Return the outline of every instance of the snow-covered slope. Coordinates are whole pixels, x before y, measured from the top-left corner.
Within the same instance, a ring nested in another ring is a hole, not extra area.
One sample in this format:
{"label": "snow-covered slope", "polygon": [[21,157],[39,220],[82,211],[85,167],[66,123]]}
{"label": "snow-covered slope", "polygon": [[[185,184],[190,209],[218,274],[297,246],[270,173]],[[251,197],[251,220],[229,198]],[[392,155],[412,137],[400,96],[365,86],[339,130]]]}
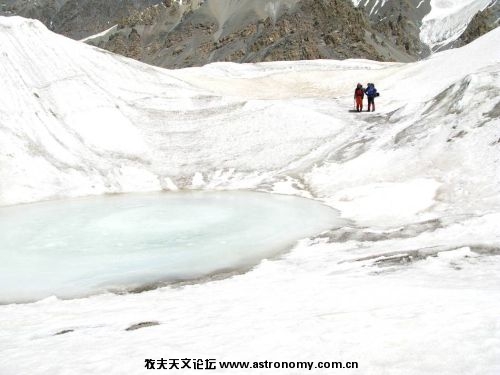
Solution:
{"label": "snow-covered slope", "polygon": [[[40,23],[16,18],[0,18],[0,81],[0,205],[7,205],[44,199],[111,192],[188,188],[205,189],[249,189],[295,194],[317,199],[339,209],[350,225],[301,242],[282,258],[265,261],[248,273],[217,281],[128,295],[103,295],[67,301],[52,298],[32,304],[0,306],[0,374],[145,374],[144,358],[181,358],[263,361],[359,361],[359,374],[497,374],[500,369],[499,291],[500,251],[500,89],[499,28],[463,48],[444,52],[414,64],[390,64],[362,60],[271,63],[252,65],[218,64],[176,71],[159,70],[49,33]],[[375,82],[381,93],[375,113],[351,113],[353,85],[357,82]],[[128,332],[124,329],[140,322],[158,322],[156,326]],[[304,374],[301,370],[283,371],[288,374]]]}
{"label": "snow-covered slope", "polygon": [[444,46],[448,45],[460,37],[476,13],[483,10],[495,1],[489,0],[463,0],[459,1],[437,0],[431,0],[431,12],[424,17],[420,36],[422,41],[428,45],[433,51],[437,51]]}
{"label": "snow-covered slope", "polygon": [[403,14],[408,17],[410,22],[420,25],[420,39],[424,43],[434,52],[438,51],[444,47],[451,45],[465,30],[475,14],[483,10],[488,6],[492,6],[498,0],[411,0],[404,3],[392,0],[351,0],[357,6],[363,6],[371,17]]}
{"label": "snow-covered slope", "polygon": [[[14,18],[2,18],[0,38],[4,49],[0,57],[3,69],[0,113],[2,117],[0,204],[10,204],[60,196],[182,187],[204,184],[214,187],[231,185],[247,187],[287,174],[291,162],[306,164],[312,151],[326,153],[334,149],[341,133],[346,138],[353,137],[352,126],[346,126],[355,119],[345,114],[345,108],[323,104],[327,98],[349,96],[354,81],[377,81],[383,93],[382,109],[386,111],[400,110],[388,120],[403,113],[416,114],[403,119],[407,125],[422,121],[422,116],[442,116],[439,123],[466,123],[464,116],[488,113],[494,104],[491,99],[474,104],[474,111],[461,110],[461,118],[434,103],[451,94],[453,87],[463,85],[467,90],[459,90],[456,96],[479,95],[490,98],[492,89],[484,90],[497,77],[488,71],[498,60],[498,54],[487,46],[498,41],[498,30],[474,45],[451,54],[446,53],[417,64],[399,65],[359,61],[327,61],[249,65],[216,64],[200,69],[169,71],[154,68],[89,47],[48,32],[39,22]],[[455,132],[450,126],[442,128],[444,141]],[[390,127],[383,127],[382,140],[390,136]],[[475,71],[490,83],[468,75]],[[442,145],[451,148],[463,146],[452,143]],[[267,131],[269,122],[274,124],[272,131]]]}

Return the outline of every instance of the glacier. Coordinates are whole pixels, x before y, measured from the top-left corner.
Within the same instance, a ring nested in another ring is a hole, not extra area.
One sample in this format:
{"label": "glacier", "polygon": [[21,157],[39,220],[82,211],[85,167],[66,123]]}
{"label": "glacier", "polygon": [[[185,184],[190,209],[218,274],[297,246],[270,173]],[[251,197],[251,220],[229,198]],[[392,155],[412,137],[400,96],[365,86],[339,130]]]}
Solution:
{"label": "glacier", "polygon": [[[424,18],[412,20],[419,25],[420,31],[419,39],[430,48],[431,52],[437,52],[448,47],[461,36],[475,15],[479,12],[494,4],[498,0],[411,0],[402,6],[409,7],[411,3],[417,9],[423,7],[428,8],[422,16]],[[370,16],[373,14],[377,15],[382,8],[388,3],[387,0],[351,0],[355,7],[365,7]],[[397,6],[395,1],[392,5],[392,10],[396,12]]]}
{"label": "glacier", "polygon": [[420,39],[431,48],[434,53],[442,48],[457,40],[466,29],[473,17],[479,12],[492,5],[495,2],[491,0],[462,0],[458,1],[436,0],[430,0],[431,12],[423,18],[421,28]]}
{"label": "glacier", "polygon": [[[345,224],[317,235],[303,235],[287,253],[261,261],[249,271],[226,278],[125,294],[106,293],[68,300],[52,296],[33,303],[0,305],[0,374],[145,374],[144,358],[213,358],[232,361],[359,361],[359,374],[496,374],[500,372],[500,151],[500,76],[499,27],[463,48],[437,53],[415,64],[383,63],[363,60],[282,62],[245,65],[219,63],[197,68],[170,71],[152,67],[50,33],[38,21],[0,17],[0,80],[0,206],[20,211],[27,203],[129,192],[250,190],[310,198],[338,210]],[[352,93],[356,82],[374,82],[381,93],[375,113],[352,113]],[[126,329],[146,321],[157,324],[130,332]],[[315,368],[310,373],[326,373]]]}

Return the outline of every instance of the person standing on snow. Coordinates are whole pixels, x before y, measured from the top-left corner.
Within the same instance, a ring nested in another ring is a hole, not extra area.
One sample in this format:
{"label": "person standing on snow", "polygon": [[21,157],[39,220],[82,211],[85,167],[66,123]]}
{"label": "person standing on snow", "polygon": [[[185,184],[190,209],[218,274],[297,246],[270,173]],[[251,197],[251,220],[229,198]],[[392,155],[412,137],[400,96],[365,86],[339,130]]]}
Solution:
{"label": "person standing on snow", "polygon": [[360,83],[358,83],[356,88],[355,90],[354,97],[356,110],[357,112],[361,112],[363,108],[363,102],[365,91]]}
{"label": "person standing on snow", "polygon": [[367,110],[369,113],[371,108],[373,112],[374,110],[375,112],[375,105],[374,101],[375,97],[379,96],[379,94],[373,83],[368,83],[366,88],[365,91],[366,94],[368,99],[368,110]]}

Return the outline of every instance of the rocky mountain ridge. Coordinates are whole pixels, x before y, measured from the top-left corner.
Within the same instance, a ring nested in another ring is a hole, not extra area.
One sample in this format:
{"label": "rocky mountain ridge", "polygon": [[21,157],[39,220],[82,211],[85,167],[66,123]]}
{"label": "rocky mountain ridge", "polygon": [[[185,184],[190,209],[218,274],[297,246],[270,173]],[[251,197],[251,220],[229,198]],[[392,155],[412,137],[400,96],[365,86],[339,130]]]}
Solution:
{"label": "rocky mountain ridge", "polygon": [[473,18],[464,32],[452,45],[453,48],[461,47],[468,44],[497,27],[500,25],[500,2],[496,1],[492,1],[491,5],[482,11],[478,12]]}
{"label": "rocky mountain ridge", "polygon": [[127,17],[137,11],[158,3],[158,0],[108,0],[104,1],[94,0],[87,0],[83,1],[73,0],[39,0],[35,1],[25,0],[3,0],[0,4],[0,16],[17,15],[28,18],[38,19],[42,22],[52,31],[69,37],[73,39],[81,39],[105,30],[117,23],[124,17]]}
{"label": "rocky mountain ridge", "polygon": [[253,1],[245,0],[224,6],[217,0],[210,0],[203,3],[197,3],[186,9],[189,3],[162,5],[151,7],[121,21],[116,31],[88,42],[105,49],[155,65],[172,68],[201,65],[217,61],[250,62],[289,60],[364,58],[389,61],[412,61],[418,57],[416,48],[405,48],[405,43],[389,35],[385,29],[375,27],[362,8],[357,8],[348,0]]}
{"label": "rocky mountain ridge", "polygon": [[[364,58],[382,61],[415,61],[428,55],[432,51],[422,40],[421,30],[423,22],[431,10],[431,0],[198,0],[114,0],[103,2],[95,0],[78,1],[74,0],[6,0],[0,6],[0,15],[16,14],[39,19],[52,30],[75,39],[85,38],[86,43],[154,65],[170,68],[198,66],[217,61],[250,62],[289,60]],[[477,13],[462,36],[445,48],[451,48],[464,45],[498,25],[498,0],[471,0],[477,7],[486,1],[491,1],[487,9]]]}

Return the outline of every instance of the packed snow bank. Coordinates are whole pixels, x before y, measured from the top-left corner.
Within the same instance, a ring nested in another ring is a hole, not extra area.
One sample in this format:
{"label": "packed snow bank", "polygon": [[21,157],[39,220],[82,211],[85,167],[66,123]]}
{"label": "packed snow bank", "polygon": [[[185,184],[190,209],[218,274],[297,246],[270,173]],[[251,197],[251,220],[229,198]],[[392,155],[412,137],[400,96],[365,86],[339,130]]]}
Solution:
{"label": "packed snow bank", "polygon": [[417,217],[421,222],[429,219],[428,214],[424,213],[435,203],[436,193],[441,184],[431,179],[419,179],[400,183],[379,183],[369,184],[337,191],[328,202],[333,206],[338,207],[348,218],[355,219],[358,224],[370,226],[399,224],[405,220],[405,215],[408,222],[414,221]]}
{"label": "packed snow bank", "polygon": [[118,29],[118,25],[114,25],[109,28],[101,32],[87,37],[80,40],[80,42],[96,42],[100,40],[101,38],[105,37],[109,34],[113,33],[114,32]]}
{"label": "packed snow bank", "polygon": [[[497,374],[500,368],[499,304],[500,136],[499,132],[500,28],[464,48],[437,54],[415,64],[388,64],[359,60],[274,63],[251,65],[216,64],[200,68],[166,72],[53,35],[35,21],[0,18],[1,65],[0,118],[0,205],[6,205],[52,198],[127,191],[193,189],[249,189],[296,194],[317,199],[339,208],[348,225],[302,241],[285,256],[262,262],[250,272],[221,280],[175,288],[167,287],[139,294],[105,295],[67,301],[50,298],[33,304],[0,306],[0,372],[4,374],[146,374],[144,359],[179,358],[262,361],[359,361],[359,374]],[[381,93],[375,113],[351,113],[353,88],[357,82],[375,82]],[[325,374],[316,367],[310,373]],[[287,374],[304,374],[297,369]]]}

